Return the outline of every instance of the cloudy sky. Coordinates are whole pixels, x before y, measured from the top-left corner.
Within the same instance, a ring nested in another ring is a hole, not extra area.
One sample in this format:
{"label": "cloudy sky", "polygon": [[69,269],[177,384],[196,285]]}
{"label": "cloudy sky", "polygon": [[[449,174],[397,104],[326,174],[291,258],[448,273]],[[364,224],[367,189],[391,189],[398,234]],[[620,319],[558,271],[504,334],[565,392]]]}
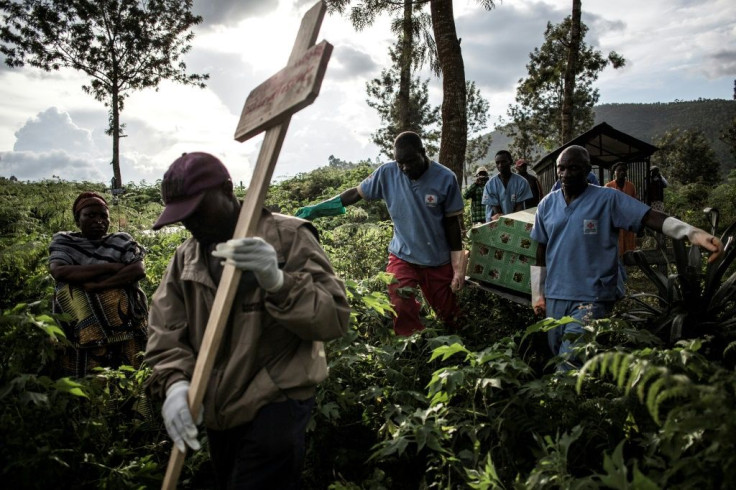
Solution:
{"label": "cloudy sky", "polygon": [[[232,139],[245,98],[253,88],[283,67],[287,61],[301,18],[314,0],[194,0],[194,11],[204,17],[186,60],[189,71],[211,75],[205,90],[165,82],[158,89],[132,93],[122,114],[128,136],[121,140],[121,168],[124,182],[155,182],[177,156],[186,151],[210,151],[224,160],[236,182],[248,183],[258,154],[262,135],[240,144]],[[586,41],[604,52],[615,50],[628,60],[625,69],[607,69],[597,81],[602,103],[657,102],[703,98],[732,99],[736,74],[736,6],[732,0],[583,0],[583,20],[590,28]],[[28,67],[13,70],[2,64],[0,80],[0,176],[31,180],[59,177],[66,180],[111,181],[111,139],[104,134],[108,115],[103,105],[81,91],[85,78],[72,70],[48,73]],[[365,84],[389,64],[387,49],[392,43],[387,17],[361,32],[355,32],[348,20],[335,15],[326,15],[319,36],[335,46],[318,99],[293,117],[275,172],[276,179],[291,176],[326,165],[330,155],[349,161],[378,158],[379,150],[369,141],[380,120],[365,102]],[[570,11],[571,0],[497,0],[495,9],[485,12],[476,0],[454,0],[456,23],[463,51],[467,79],[474,80],[490,105],[489,121],[496,123],[513,101],[517,80],[525,76],[529,53],[542,43],[546,22],[559,23]],[[429,87],[435,104],[441,101],[440,82],[434,79]]]}

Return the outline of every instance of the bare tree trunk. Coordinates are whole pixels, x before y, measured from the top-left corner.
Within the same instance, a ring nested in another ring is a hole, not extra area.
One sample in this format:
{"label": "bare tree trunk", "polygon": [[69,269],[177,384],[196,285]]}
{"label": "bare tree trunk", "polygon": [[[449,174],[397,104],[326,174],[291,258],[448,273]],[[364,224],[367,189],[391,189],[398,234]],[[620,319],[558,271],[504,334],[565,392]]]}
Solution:
{"label": "bare tree trunk", "polygon": [[452,0],[431,0],[430,5],[433,30],[441,72],[443,89],[441,143],[439,157],[439,162],[451,169],[456,175],[458,183],[462,182],[467,136],[466,93],[464,66],[460,45],[460,41],[457,37],[455,25]]}
{"label": "bare tree trunk", "polygon": [[561,121],[560,145],[569,141],[574,137],[573,132],[574,125],[573,112],[573,101],[575,86],[575,78],[578,58],[581,40],[581,0],[573,0],[571,23],[571,29],[569,41],[567,61],[565,69]]}
{"label": "bare tree trunk", "polygon": [[114,177],[114,182],[111,189],[122,189],[122,183],[119,156],[120,124],[119,115],[118,92],[115,88],[112,93],[112,105],[110,109],[111,113],[110,127],[111,135],[113,139],[113,149],[112,162]]}
{"label": "bare tree trunk", "polygon": [[413,4],[412,0],[404,0],[404,8],[402,28],[403,28],[401,41],[399,89],[397,101],[398,108],[398,127],[400,132],[413,129],[410,118],[410,97],[411,69],[413,54],[413,39],[412,10]]}

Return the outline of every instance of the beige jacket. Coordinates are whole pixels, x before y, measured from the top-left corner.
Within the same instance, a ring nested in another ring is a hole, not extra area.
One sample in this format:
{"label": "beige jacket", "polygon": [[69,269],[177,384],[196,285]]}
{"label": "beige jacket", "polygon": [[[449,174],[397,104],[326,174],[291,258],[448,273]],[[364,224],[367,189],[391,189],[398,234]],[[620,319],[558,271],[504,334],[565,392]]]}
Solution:
{"label": "beige jacket", "polygon": [[[258,286],[252,273],[243,274],[204,399],[204,422],[206,427],[216,430],[231,428],[252,420],[261,406],[287,398],[306,399],[314,394],[315,385],[327,377],[327,367],[323,341],[341,337],[347,330],[350,312],[344,285],[335,275],[327,258],[316,238],[316,229],[303,220],[264,211],[260,221],[258,234],[275,248],[284,277],[283,287],[276,293],[267,293]],[[153,372],[146,385],[150,393],[163,399],[168,386],[178,380],[191,378],[217,288],[208,270],[203,247],[192,237],[178,247],[152,300],[149,319],[149,337],[145,357]]]}

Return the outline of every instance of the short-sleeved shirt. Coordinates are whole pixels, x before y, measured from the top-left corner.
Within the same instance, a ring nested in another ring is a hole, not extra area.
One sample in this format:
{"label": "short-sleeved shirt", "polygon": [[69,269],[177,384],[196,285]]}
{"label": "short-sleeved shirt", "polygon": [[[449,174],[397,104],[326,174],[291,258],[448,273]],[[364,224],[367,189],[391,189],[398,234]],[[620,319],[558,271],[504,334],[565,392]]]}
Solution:
{"label": "short-sleeved shirt", "polygon": [[497,206],[501,208],[503,214],[508,214],[513,213],[516,203],[523,202],[533,197],[530,187],[526,179],[517,174],[512,174],[505,188],[499,175],[494,176],[486,183],[483,194],[482,202],[486,207],[486,220],[489,221],[493,213],[492,207]]}
{"label": "short-sleeved shirt", "polygon": [[389,252],[410,263],[425,266],[440,266],[450,262],[450,249],[445,235],[444,218],[463,214],[464,206],[461,191],[454,173],[437,162],[430,162],[429,167],[417,180],[412,180],[401,171],[396,162],[388,162],[378,168],[358,186],[359,193],[366,200],[384,199],[394,226],[393,236],[389,246]]}
{"label": "short-sleeved shirt", "polygon": [[546,246],[547,277],[545,283],[545,296],[552,299],[590,301],[611,301],[620,298],[619,281],[618,246],[619,228],[638,232],[642,219],[651,207],[611,188],[588,185],[585,191],[568,206],[561,190],[546,195],[538,206],[531,234],[532,239]]}

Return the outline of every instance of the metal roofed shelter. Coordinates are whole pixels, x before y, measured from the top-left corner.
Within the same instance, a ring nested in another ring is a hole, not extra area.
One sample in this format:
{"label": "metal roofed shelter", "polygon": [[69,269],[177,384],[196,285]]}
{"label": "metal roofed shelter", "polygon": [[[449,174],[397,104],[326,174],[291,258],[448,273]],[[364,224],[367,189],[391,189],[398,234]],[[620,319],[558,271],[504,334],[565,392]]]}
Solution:
{"label": "metal roofed shelter", "polygon": [[550,190],[557,179],[556,172],[556,160],[559,154],[568,146],[577,145],[585,147],[589,152],[593,169],[601,185],[604,185],[615,178],[610,168],[617,162],[625,162],[629,164],[627,179],[635,184],[639,199],[644,201],[650,166],[650,157],[659,148],[620,131],[603,122],[559,147],[541,158],[533,164],[532,168],[540,180],[546,192]]}

